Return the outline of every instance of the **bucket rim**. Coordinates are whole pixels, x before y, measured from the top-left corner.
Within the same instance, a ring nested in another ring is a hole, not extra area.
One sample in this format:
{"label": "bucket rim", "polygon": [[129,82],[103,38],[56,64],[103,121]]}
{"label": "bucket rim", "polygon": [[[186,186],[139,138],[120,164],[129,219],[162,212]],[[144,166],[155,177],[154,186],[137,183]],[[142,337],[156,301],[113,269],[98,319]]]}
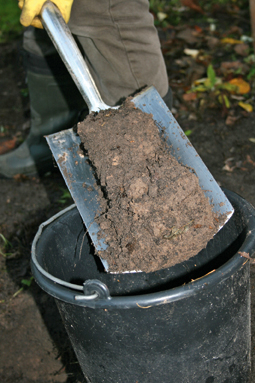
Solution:
{"label": "bucket rim", "polygon": [[[31,268],[35,278],[40,287],[55,298],[72,304],[94,308],[97,307],[105,308],[109,307],[128,308],[134,307],[147,308],[157,305],[177,301],[198,293],[202,290],[209,290],[211,286],[223,281],[238,270],[246,265],[250,261],[241,255],[244,253],[253,254],[255,249],[255,209],[245,200],[233,192],[228,191],[233,197],[241,199],[243,209],[247,211],[247,235],[238,252],[229,260],[217,269],[212,271],[205,275],[189,282],[186,284],[168,290],[164,290],[159,292],[128,296],[110,296],[109,291],[102,295],[96,289],[89,294],[85,292],[84,286],[72,284],[55,277],[42,268],[36,257],[36,247],[39,239],[44,228],[69,211],[77,207],[73,204],[58,213],[40,225],[32,244]],[[105,285],[96,279],[97,284],[101,285],[105,291]]]}

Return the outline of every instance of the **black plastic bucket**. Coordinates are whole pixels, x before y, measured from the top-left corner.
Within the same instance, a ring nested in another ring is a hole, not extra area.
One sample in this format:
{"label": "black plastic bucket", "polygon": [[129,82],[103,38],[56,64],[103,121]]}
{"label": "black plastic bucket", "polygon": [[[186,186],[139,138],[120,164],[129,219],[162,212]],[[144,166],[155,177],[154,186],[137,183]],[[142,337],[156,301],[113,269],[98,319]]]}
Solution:
{"label": "black plastic bucket", "polygon": [[95,256],[79,214],[74,205],[58,214],[48,221],[41,225],[32,245],[32,270],[37,283],[48,293],[56,298],[57,305],[81,367],[88,382],[97,383],[109,382],[116,383],[187,383],[235,383],[248,382],[250,367],[251,338],[250,327],[250,293],[249,262],[247,258],[241,256],[239,252],[245,252],[252,256],[255,250],[255,210],[251,205],[235,193],[224,190],[235,209],[235,213],[229,221],[209,243],[206,249],[187,261],[168,269],[152,273],[108,274],[103,271],[100,263]]}

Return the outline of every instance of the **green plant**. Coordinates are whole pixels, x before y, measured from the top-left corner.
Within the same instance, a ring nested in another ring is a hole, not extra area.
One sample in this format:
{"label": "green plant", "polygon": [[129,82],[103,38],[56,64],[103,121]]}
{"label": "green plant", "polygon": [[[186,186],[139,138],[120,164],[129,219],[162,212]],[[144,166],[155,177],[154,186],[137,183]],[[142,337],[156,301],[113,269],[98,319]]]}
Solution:
{"label": "green plant", "polygon": [[23,279],[21,280],[21,284],[23,284],[23,285],[19,290],[14,293],[12,297],[15,298],[19,293],[23,291],[25,287],[30,287],[32,283],[32,282],[34,279],[33,275],[32,277],[31,277],[28,279]]}
{"label": "green plant", "polygon": [[189,130],[184,131],[185,135],[188,137],[192,134],[192,130],[189,129]]}
{"label": "green plant", "polygon": [[0,237],[3,241],[4,243],[4,247],[6,247],[11,246],[10,242],[5,238],[3,234],[0,233]]}
{"label": "green plant", "polygon": [[16,0],[9,0],[7,1],[1,1],[0,4],[0,43],[4,43],[8,41],[10,41],[16,38],[20,35],[23,29],[23,28],[19,21],[20,13],[20,9],[18,8],[18,4]]}
{"label": "green plant", "polygon": [[254,67],[250,69],[252,70],[250,70],[248,75],[247,76],[247,80],[250,80],[255,78],[255,68]]}
{"label": "green plant", "polygon": [[231,105],[228,95],[230,92],[234,93],[238,93],[238,87],[228,82],[223,82],[221,78],[217,77],[212,64],[210,64],[207,69],[207,77],[196,81],[191,88],[190,92],[197,93],[199,99],[205,93],[209,94],[217,99],[219,103],[225,105],[228,109]]}
{"label": "green plant", "polygon": [[24,89],[20,89],[21,96],[24,97],[28,97],[29,93],[28,88],[22,88]]}
{"label": "green plant", "polygon": [[59,188],[62,190],[62,194],[59,200],[58,199],[58,203],[63,204],[68,203],[66,202],[72,198],[70,193],[67,189],[63,188]]}
{"label": "green plant", "polygon": [[21,282],[22,284],[28,287],[30,287],[32,282],[34,278],[33,276],[28,279],[22,279]]}
{"label": "green plant", "polygon": [[6,257],[12,253],[6,253],[6,249],[7,250],[12,247],[12,244],[5,238],[3,234],[0,233],[0,237],[3,243],[3,250],[4,250],[3,252],[0,247],[0,253],[0,254],[5,257]]}

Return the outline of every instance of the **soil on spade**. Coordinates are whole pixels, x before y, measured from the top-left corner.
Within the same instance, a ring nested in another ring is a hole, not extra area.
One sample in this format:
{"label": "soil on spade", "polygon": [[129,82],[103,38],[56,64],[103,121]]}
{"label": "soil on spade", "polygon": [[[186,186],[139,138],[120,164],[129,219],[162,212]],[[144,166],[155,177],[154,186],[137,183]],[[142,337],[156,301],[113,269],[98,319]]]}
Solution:
{"label": "soil on spade", "polygon": [[151,272],[170,267],[186,260],[200,252],[217,231],[221,221],[225,217],[218,217],[212,211],[212,207],[200,187],[198,178],[195,172],[179,163],[171,154],[168,146],[164,138],[163,131],[159,132],[151,114],[145,113],[138,109],[131,100],[126,100],[119,109],[111,109],[88,115],[84,121],[78,124],[78,133],[81,139],[85,153],[95,171],[100,208],[96,219],[101,229],[100,235],[108,246],[106,250],[99,252],[99,256],[108,262],[110,272],[142,271]]}

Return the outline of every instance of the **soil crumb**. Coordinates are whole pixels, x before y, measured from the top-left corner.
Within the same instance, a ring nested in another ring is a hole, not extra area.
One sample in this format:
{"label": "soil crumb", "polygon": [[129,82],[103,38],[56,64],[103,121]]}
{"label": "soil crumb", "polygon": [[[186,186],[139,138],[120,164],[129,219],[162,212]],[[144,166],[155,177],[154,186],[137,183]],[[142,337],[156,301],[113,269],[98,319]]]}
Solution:
{"label": "soil crumb", "polygon": [[101,111],[97,114],[90,114],[83,122],[78,125],[78,133],[84,146],[86,154],[95,170],[98,183],[99,197],[101,210],[98,215],[97,221],[101,229],[100,235],[104,237],[108,246],[106,250],[97,254],[103,259],[107,260],[110,272],[140,271],[147,272],[152,272],[163,268],[167,268],[184,261],[195,255],[205,247],[209,241],[218,230],[218,219],[212,211],[212,208],[200,187],[197,176],[188,168],[182,165],[172,156],[151,115],[143,112],[134,106],[128,98],[119,109]]}

